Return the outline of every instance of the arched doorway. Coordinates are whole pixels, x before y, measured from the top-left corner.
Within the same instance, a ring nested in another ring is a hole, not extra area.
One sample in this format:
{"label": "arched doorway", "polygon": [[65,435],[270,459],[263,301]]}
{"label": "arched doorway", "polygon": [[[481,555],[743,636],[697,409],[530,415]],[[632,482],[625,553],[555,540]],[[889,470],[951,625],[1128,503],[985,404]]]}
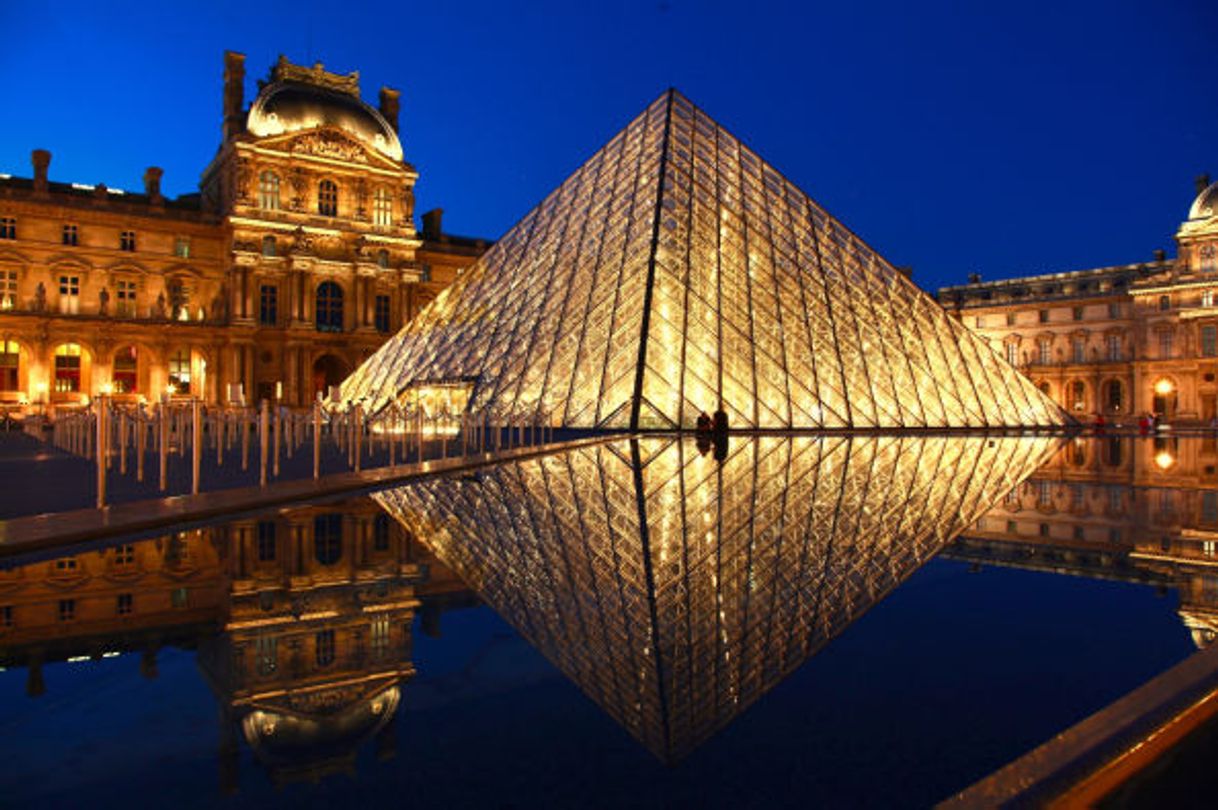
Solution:
{"label": "arched doorway", "polygon": [[323,397],[327,395],[331,386],[338,386],[350,373],[349,365],[340,358],[332,354],[324,354],[317,358],[313,365],[312,373],[313,379],[313,397],[320,393]]}
{"label": "arched doorway", "polygon": [[1169,422],[1175,418],[1178,398],[1178,390],[1174,379],[1164,377],[1157,380],[1152,387],[1153,397],[1152,401],[1153,411],[1163,420]]}

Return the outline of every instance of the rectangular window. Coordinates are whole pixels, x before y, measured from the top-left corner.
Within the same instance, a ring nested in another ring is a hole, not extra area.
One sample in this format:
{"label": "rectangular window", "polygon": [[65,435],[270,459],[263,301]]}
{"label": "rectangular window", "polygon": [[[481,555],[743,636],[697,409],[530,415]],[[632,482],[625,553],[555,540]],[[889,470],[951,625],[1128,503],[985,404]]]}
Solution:
{"label": "rectangular window", "polygon": [[1072,355],[1074,363],[1085,363],[1085,339],[1080,337],[1075,337],[1072,341]]}
{"label": "rectangular window", "polygon": [[391,626],[389,616],[384,614],[373,616],[370,631],[370,648],[374,658],[383,658],[388,651],[390,640],[390,630]]}
{"label": "rectangular window", "polygon": [[1052,500],[1052,482],[1048,480],[1042,480],[1037,482],[1038,490],[1038,504],[1042,506],[1050,505]]}
{"label": "rectangular window", "polygon": [[54,358],[54,369],[55,373],[54,388],[55,392],[78,392],[80,388],[81,366],[81,352],[79,344],[62,344],[56,348]]}
{"label": "rectangular window", "polygon": [[120,250],[130,252],[134,252],[136,249],[136,236],[134,231],[122,231],[120,234]]}
{"label": "rectangular window", "polygon": [[114,565],[122,567],[133,565],[135,561],[135,549],[134,545],[128,544],[117,546],[114,550]]}
{"label": "rectangular window", "polygon": [[1005,354],[1007,362],[1013,366],[1018,364],[1018,346],[1014,343],[1007,343],[1005,346]]}
{"label": "rectangular window", "polygon": [[1218,326],[1212,325],[1204,325],[1201,330],[1201,353],[1203,356],[1210,357],[1218,356]]}
{"label": "rectangular window", "polygon": [[1213,290],[1204,290],[1201,295],[1201,307],[1214,307],[1214,294]]}
{"label": "rectangular window", "polygon": [[59,621],[71,621],[75,619],[75,611],[76,605],[74,599],[62,599],[58,601],[58,615]]}
{"label": "rectangular window", "polygon": [[1119,335],[1108,335],[1106,339],[1107,355],[1109,361],[1120,361],[1122,357],[1121,339]]}
{"label": "rectangular window", "polygon": [[132,318],[136,316],[136,282],[131,280],[118,280],[116,283],[116,297],[117,301],[116,312],[121,317]]}
{"label": "rectangular window", "polygon": [[1110,302],[1108,305],[1108,317],[1111,319],[1119,319],[1121,316],[1121,305],[1116,302]]}
{"label": "rectangular window", "polygon": [[257,525],[257,550],[259,562],[273,562],[276,558],[276,524],[272,521],[260,521]]}
{"label": "rectangular window", "polygon": [[432,279],[432,269],[430,264],[423,264],[421,268],[421,274],[423,282],[430,282]]}
{"label": "rectangular window", "polygon": [[188,588],[176,588],[171,591],[171,603],[172,607],[180,609],[185,608],[189,605]]}
{"label": "rectangular window", "polygon": [[1008,312],[1006,315],[1006,323],[1009,327],[1015,325],[1016,319],[1016,313],[1012,312]]}
{"label": "rectangular window", "polygon": [[174,256],[181,258],[190,258],[190,241],[189,237],[180,236],[175,238],[174,249]]}
{"label": "rectangular window", "polygon": [[1038,314],[1040,323],[1048,323],[1050,319],[1050,314],[1049,310],[1040,310]]}
{"label": "rectangular window", "polygon": [[274,285],[260,285],[260,297],[259,324],[266,326],[275,326],[277,323],[277,287]]}
{"label": "rectangular window", "polygon": [[79,310],[80,286],[80,277],[64,275],[59,277],[59,302],[60,312],[66,314],[77,314]]}
{"label": "rectangular window", "polygon": [[1049,364],[1052,362],[1051,353],[1051,341],[1047,339],[1038,340],[1038,362],[1042,364]]}
{"label": "rectangular window", "polygon": [[1168,311],[1171,307],[1171,301],[1170,296],[1164,295],[1159,297],[1158,302],[1158,309],[1161,311]]}
{"label": "rectangular window", "polygon": [[1158,334],[1159,340],[1159,357],[1165,359],[1172,357],[1174,345],[1174,334],[1169,331],[1163,331]]}
{"label": "rectangular window", "polygon": [[0,607],[0,626],[7,628],[13,627],[15,623],[13,606],[7,606]]}
{"label": "rectangular window", "polygon": [[73,558],[60,558],[55,561],[55,568],[57,572],[69,572],[77,570],[77,561]]}
{"label": "rectangular window", "polygon": [[1072,312],[1073,320],[1078,321],[1082,321],[1084,318],[1084,308],[1081,306],[1074,306]]}
{"label": "rectangular window", "polygon": [[74,224],[64,224],[62,228],[62,244],[66,246],[78,246],[78,226]]}
{"label": "rectangular window", "polygon": [[265,676],[272,674],[277,670],[278,661],[277,656],[277,637],[266,635],[260,635],[256,641],[257,674]]}
{"label": "rectangular window", "polygon": [[1112,512],[1119,513],[1123,510],[1123,490],[1119,487],[1113,486],[1108,488],[1109,502],[1109,508]]}
{"label": "rectangular window", "polygon": [[16,219],[11,217],[2,217],[0,220],[0,239],[6,239],[11,240],[16,239]]}
{"label": "rectangular window", "polygon": [[0,309],[7,310],[15,308],[17,303],[18,281],[18,275],[16,270],[0,270]]}
{"label": "rectangular window", "polygon": [[116,607],[116,611],[117,615],[129,615],[132,613],[133,601],[133,596],[129,593],[117,594]]}
{"label": "rectangular window", "polygon": [[333,630],[329,629],[320,631],[315,634],[315,659],[317,666],[322,667],[327,666],[333,662],[335,657],[335,639]]}
{"label": "rectangular window", "polygon": [[375,326],[378,332],[387,333],[390,331],[390,297],[387,295],[377,295],[375,298]]}
{"label": "rectangular window", "polygon": [[1202,522],[1210,524],[1218,523],[1218,492],[1214,491],[1205,491],[1202,493],[1201,516]]}
{"label": "rectangular window", "polygon": [[19,390],[20,347],[16,341],[8,340],[0,340],[0,391],[15,391]]}
{"label": "rectangular window", "polygon": [[379,188],[374,192],[373,209],[373,219],[374,225],[381,226],[389,226],[393,224],[392,213],[392,202],[390,192],[384,188]]}

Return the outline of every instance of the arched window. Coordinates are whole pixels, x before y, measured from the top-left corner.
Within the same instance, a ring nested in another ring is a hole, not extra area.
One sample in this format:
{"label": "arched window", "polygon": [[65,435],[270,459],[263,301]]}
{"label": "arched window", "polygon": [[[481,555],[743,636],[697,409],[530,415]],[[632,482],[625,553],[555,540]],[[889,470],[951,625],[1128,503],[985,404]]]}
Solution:
{"label": "arched window", "polygon": [[114,393],[124,394],[135,393],[138,387],[138,375],[137,350],[135,346],[127,346],[117,351],[113,361],[112,384]]}
{"label": "arched window", "polygon": [[168,365],[169,383],[173,388],[173,393],[180,395],[191,394],[191,362],[190,351],[185,349],[178,349],[170,356]]}
{"label": "arched window", "polygon": [[1104,395],[1105,409],[1109,412],[1114,413],[1121,412],[1123,408],[1123,386],[1119,380],[1109,380],[1104,385]]}
{"label": "arched window", "polygon": [[388,250],[382,249],[377,252],[377,263],[380,268],[389,268],[389,255]]}
{"label": "arched window", "polygon": [[315,558],[321,565],[330,566],[335,564],[342,558],[342,514],[326,514],[316,516],[314,520],[314,542]]}
{"label": "arched window", "polygon": [[325,216],[337,216],[338,210],[338,187],[332,180],[323,180],[319,183],[318,190],[318,213]]}
{"label": "arched window", "polygon": [[319,285],[316,292],[316,316],[315,323],[317,331],[334,332],[343,332],[343,289],[336,283],[328,280]]}
{"label": "arched window", "polygon": [[59,392],[76,392],[80,391],[81,369],[81,348],[79,344],[73,343],[66,343],[57,347],[55,351],[55,372],[54,391]]}
{"label": "arched window", "polygon": [[19,384],[19,346],[16,341],[8,340],[0,340],[0,391],[17,391]]}
{"label": "arched window", "polygon": [[1107,466],[1114,467],[1119,467],[1122,462],[1122,440],[1118,437],[1109,437],[1104,444],[1104,462]]}
{"label": "arched window", "polygon": [[377,188],[374,193],[373,202],[373,221],[374,225],[383,226],[391,226],[393,223],[392,212],[392,205],[390,193],[386,188]]}
{"label": "arched window", "polygon": [[259,193],[260,207],[269,210],[278,210],[280,206],[280,179],[274,172],[267,170],[260,173],[259,186]]}
{"label": "arched window", "polygon": [[275,257],[277,254],[277,249],[276,240],[274,236],[267,235],[262,238],[262,255],[265,257]]}

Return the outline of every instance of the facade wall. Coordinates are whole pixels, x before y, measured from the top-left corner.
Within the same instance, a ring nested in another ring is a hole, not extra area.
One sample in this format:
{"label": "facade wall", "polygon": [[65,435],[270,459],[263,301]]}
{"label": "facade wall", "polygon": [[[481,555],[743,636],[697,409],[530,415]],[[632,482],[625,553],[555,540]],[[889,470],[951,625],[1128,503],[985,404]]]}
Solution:
{"label": "facade wall", "polygon": [[[1157,413],[1170,422],[1209,424],[1218,414],[1218,216],[1201,212],[1197,202],[1177,235],[1178,258],[1090,270],[1050,274],[941,288],[938,300],[1066,409],[1085,421],[1103,415],[1106,422],[1130,422],[1142,414]],[[1205,178],[1198,188],[1200,201],[1214,189]]]}
{"label": "facade wall", "polygon": [[[370,147],[344,125],[323,124],[272,134],[254,134],[243,124],[250,112],[242,103],[244,72],[241,55],[226,56],[224,143],[204,173],[200,192],[169,201],[160,194],[160,169],[148,169],[143,194],[48,181],[50,153],[35,151],[32,178],[0,177],[0,409],[21,414],[81,407],[100,394],[111,394],[119,403],[156,402],[165,396],[198,397],[211,404],[252,404],[280,393],[285,404],[303,406],[338,382],[441,291],[460,268],[477,260],[487,243],[435,232],[420,235],[414,226],[413,186],[418,174],[411,164]],[[337,92],[348,106],[360,104],[356,79],[282,62],[272,70],[270,81],[317,88],[320,112]],[[396,92],[384,90],[381,105],[396,142]],[[334,190],[333,208],[322,197],[327,186]]]}

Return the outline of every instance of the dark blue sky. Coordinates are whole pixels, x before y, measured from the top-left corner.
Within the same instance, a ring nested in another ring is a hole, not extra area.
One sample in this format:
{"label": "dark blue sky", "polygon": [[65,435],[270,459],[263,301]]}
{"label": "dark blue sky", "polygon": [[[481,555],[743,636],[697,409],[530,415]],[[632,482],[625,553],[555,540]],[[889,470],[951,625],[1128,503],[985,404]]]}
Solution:
{"label": "dark blue sky", "polygon": [[974,268],[988,278],[1144,260],[1159,246],[1174,253],[1172,237],[1192,200],[1193,177],[1205,170],[1218,175],[1218,4],[1208,0],[1066,3],[718,3],[665,0],[647,3],[456,3],[216,2],[185,11],[175,3],[53,3],[11,0],[0,4],[5,111],[0,132],[0,171],[28,177],[31,148],[52,149],[51,179],[138,189],[145,166],[162,165],[170,194],[190,191],[219,143],[222,50],[247,53],[247,97],[281,51],[297,62],[322,61],[333,71],[359,70],[366,99],[384,83],[402,89],[405,155],[419,168],[418,210],[443,206],[449,231],[496,238],[667,86],[676,86],[896,264],[911,264],[924,288],[959,281]]}

